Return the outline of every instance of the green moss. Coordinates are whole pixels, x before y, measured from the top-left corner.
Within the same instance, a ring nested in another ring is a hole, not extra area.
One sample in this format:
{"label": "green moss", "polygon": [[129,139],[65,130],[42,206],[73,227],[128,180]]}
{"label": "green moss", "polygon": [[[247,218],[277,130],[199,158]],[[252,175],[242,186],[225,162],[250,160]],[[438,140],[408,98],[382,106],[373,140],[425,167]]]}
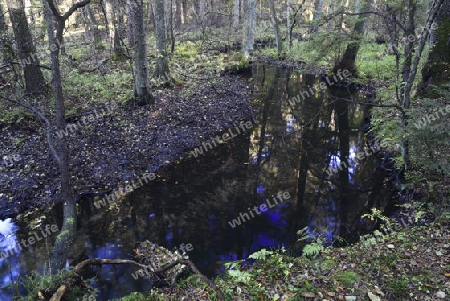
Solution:
{"label": "green moss", "polygon": [[64,230],[57,236],[57,240],[59,240],[59,241],[64,239],[66,239],[64,238],[68,236],[70,232],[68,230]]}
{"label": "green moss", "polygon": [[393,298],[395,295],[395,300],[399,300],[400,301],[404,300],[408,300],[408,281],[405,279],[390,279],[386,281],[386,286],[390,293],[394,295]]}
{"label": "green moss", "polygon": [[345,271],[338,273],[335,277],[334,276],[335,280],[340,282],[344,285],[348,287],[352,286],[358,282],[361,278],[359,275],[354,272],[350,271]]}

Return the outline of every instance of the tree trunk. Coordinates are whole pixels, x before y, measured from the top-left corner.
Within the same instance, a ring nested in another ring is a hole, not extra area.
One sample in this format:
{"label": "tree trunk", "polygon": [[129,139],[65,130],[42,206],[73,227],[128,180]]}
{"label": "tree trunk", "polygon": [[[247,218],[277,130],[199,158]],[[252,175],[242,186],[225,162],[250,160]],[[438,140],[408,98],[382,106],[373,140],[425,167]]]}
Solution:
{"label": "tree trunk", "polygon": [[239,16],[240,18],[239,11],[239,0],[234,0],[233,3],[233,28],[237,28],[239,25]]}
{"label": "tree trunk", "polygon": [[165,13],[165,17],[166,25],[165,23],[166,29],[166,36],[169,40],[171,52],[172,53],[174,52],[175,42],[173,28],[173,19],[172,0],[165,0],[165,10],[164,8]]}
{"label": "tree trunk", "polygon": [[282,49],[283,45],[282,44],[281,35],[279,27],[279,23],[278,19],[276,15],[274,4],[274,0],[267,0],[269,1],[270,13],[270,20],[274,30],[275,39],[277,47],[277,51],[278,57],[281,57],[282,53]]}
{"label": "tree trunk", "polygon": [[175,27],[178,28],[182,23],[182,6],[181,1],[183,0],[175,0],[176,9],[175,10]]}
{"label": "tree trunk", "polygon": [[[444,2],[449,0],[438,0],[433,2],[433,4],[429,11],[427,21],[425,25],[425,30],[423,30],[416,48],[415,55],[412,60],[408,60],[405,58],[404,64],[408,64],[411,66],[404,66],[402,70],[409,70],[408,74],[404,73],[403,76],[407,80],[404,80],[404,86],[401,90],[401,103],[403,110],[401,127],[404,132],[407,125],[407,117],[406,112],[410,107],[411,97],[411,93],[419,64],[425,44],[429,37],[429,31],[439,12]],[[408,141],[405,137],[402,142],[402,157],[404,161],[403,171],[407,171],[410,166],[409,145]],[[409,0],[409,10],[414,10],[413,6],[417,5],[414,0]],[[414,26],[413,21],[409,21],[408,27]],[[411,13],[408,17],[412,17]],[[406,29],[410,31],[410,28]]]}
{"label": "tree trunk", "polygon": [[450,0],[445,0],[437,17],[435,22],[430,30],[430,35],[433,34],[433,40],[434,44],[428,56],[427,61],[422,70],[422,79],[418,89],[419,95],[423,97],[436,97],[430,88],[430,84],[439,87],[443,84],[450,82],[450,76],[448,71],[450,66],[450,43],[448,31],[450,27]]}
{"label": "tree trunk", "polygon": [[135,43],[134,29],[133,26],[134,21],[133,20],[133,6],[135,2],[134,0],[126,0],[126,4],[127,22],[127,32],[128,44],[130,47],[134,47]]}
{"label": "tree trunk", "polygon": [[291,29],[290,31],[291,26],[290,5],[290,0],[286,0],[286,36],[288,44],[288,49],[291,45]]}
{"label": "tree trunk", "polygon": [[199,15],[200,21],[202,25],[202,28],[205,24],[205,0],[199,0]]}
{"label": "tree trunk", "polygon": [[244,31],[244,38],[242,46],[242,51],[247,61],[250,57],[250,51],[253,50],[254,38],[254,33],[256,25],[256,0],[247,0],[246,3],[247,7],[246,8],[246,17]]}
{"label": "tree trunk", "polygon": [[[356,69],[356,57],[358,53],[360,47],[361,37],[364,33],[368,20],[367,15],[362,14],[359,15],[357,20],[353,31],[353,35],[357,38],[354,39],[356,40],[349,43],[339,63],[334,66],[333,72],[336,73],[340,69],[347,69],[350,73],[355,74],[357,70]],[[367,0],[363,8],[364,12],[370,11],[372,6],[373,0]]]}
{"label": "tree trunk", "polygon": [[188,24],[188,1],[186,0],[182,0],[183,17],[183,24]]}
{"label": "tree trunk", "polygon": [[144,11],[143,0],[132,0],[131,12],[134,31],[135,43],[134,47],[135,49],[134,63],[135,81],[135,96],[139,105],[154,104],[154,98],[150,91],[150,87],[148,77],[148,70],[147,53],[144,24]]}
{"label": "tree trunk", "polygon": [[87,13],[87,15],[89,19],[90,24],[90,28],[93,34],[95,46],[96,48],[100,48],[103,47],[100,33],[98,26],[98,24],[94,14],[90,6],[91,5],[86,5],[84,8]]}
{"label": "tree trunk", "polygon": [[313,28],[312,33],[317,33],[319,29],[319,25],[316,23],[321,19],[322,15],[323,5],[323,0],[316,0],[314,6],[313,20],[315,24],[314,24]]}
{"label": "tree trunk", "polygon": [[168,78],[169,71],[167,55],[166,46],[166,38],[165,34],[166,34],[164,18],[165,14],[164,13],[164,0],[155,0],[154,7],[155,5],[155,32],[156,38],[157,58],[155,74],[154,73],[155,77],[164,77]]}
{"label": "tree trunk", "polygon": [[111,45],[113,45],[112,50],[113,48],[113,55],[114,60],[122,60],[126,57],[120,38],[119,24],[118,23],[119,19],[116,20],[116,15],[117,15],[114,11],[113,5],[115,0],[103,0],[105,16],[106,21],[108,29],[110,40]]}
{"label": "tree trunk", "polygon": [[25,93],[37,93],[42,91],[46,85],[45,80],[39,66],[41,64],[35,48],[25,13],[23,0],[7,0],[7,4],[17,47],[19,59],[22,61],[20,63],[24,70],[25,86]]}
{"label": "tree trunk", "polygon": [[[77,225],[77,219],[76,202],[73,196],[70,182],[69,163],[69,158],[65,135],[58,141],[58,152],[59,158],[56,158],[59,164],[61,181],[61,198],[63,202],[63,224],[61,228],[61,233],[57,236],[50,259],[50,273],[55,274],[64,268],[67,260],[67,256],[75,236]],[[59,52],[66,21],[75,10],[88,4],[91,0],[87,0],[74,4],[62,17],[59,13],[54,5],[53,0],[48,0],[48,5],[51,9],[57,21],[56,39],[53,32],[53,26],[51,22],[47,24],[47,30],[51,55],[52,82],[55,95],[56,105],[56,121],[57,131],[62,131],[66,128],[65,117],[65,107],[60,68]]]}
{"label": "tree trunk", "polygon": [[1,63],[10,62],[13,60],[13,49],[9,39],[8,38],[8,28],[7,24],[5,20],[5,13],[4,9],[3,4],[0,3],[0,51],[2,60]]}

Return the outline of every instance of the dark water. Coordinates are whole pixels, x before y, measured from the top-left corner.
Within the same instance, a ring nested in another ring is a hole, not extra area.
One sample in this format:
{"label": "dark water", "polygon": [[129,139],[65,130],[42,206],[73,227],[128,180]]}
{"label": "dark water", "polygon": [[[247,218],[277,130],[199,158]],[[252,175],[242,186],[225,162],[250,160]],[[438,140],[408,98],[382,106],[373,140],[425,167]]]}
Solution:
{"label": "dark water", "polygon": [[[385,184],[385,175],[379,167],[381,163],[377,156],[368,154],[361,160],[356,159],[356,154],[367,148],[364,133],[368,112],[367,108],[344,100],[367,101],[366,97],[354,90],[332,86],[324,90],[309,89],[318,85],[321,79],[262,64],[255,64],[251,74],[243,75],[252,87],[260,92],[253,103],[257,123],[252,129],[238,134],[228,142],[213,148],[196,157],[192,156],[179,164],[175,164],[160,173],[161,178],[133,192],[119,204],[110,210],[94,208],[91,200],[84,200],[80,210],[78,235],[70,260],[88,258],[132,258],[135,241],[149,240],[172,249],[191,243],[193,250],[187,254],[204,274],[211,276],[219,275],[223,270],[223,263],[243,258],[262,248],[286,248],[293,254],[299,254],[302,245],[296,243],[298,230],[307,226],[309,232],[323,233],[330,243],[339,236],[351,240],[358,237],[361,223],[360,216],[371,207],[383,208],[391,198],[391,188]],[[137,268],[122,265],[92,271],[86,276],[97,276],[99,284],[91,283],[102,291],[98,300],[121,297],[132,291],[149,289],[148,284],[141,280],[135,280],[131,275]],[[43,271],[51,244],[41,242],[19,255],[0,261],[1,284],[7,284],[20,273],[25,273],[33,269]],[[346,158],[351,158],[349,166],[328,174],[325,170],[336,165]],[[288,100],[304,91],[314,92],[297,104]],[[272,197],[288,192],[290,198],[276,204]],[[248,215],[248,220],[232,228],[230,221]],[[263,204],[270,208],[258,215],[252,208]],[[20,230],[14,239],[27,237],[26,230]],[[2,289],[3,297],[10,294],[10,290]]]}

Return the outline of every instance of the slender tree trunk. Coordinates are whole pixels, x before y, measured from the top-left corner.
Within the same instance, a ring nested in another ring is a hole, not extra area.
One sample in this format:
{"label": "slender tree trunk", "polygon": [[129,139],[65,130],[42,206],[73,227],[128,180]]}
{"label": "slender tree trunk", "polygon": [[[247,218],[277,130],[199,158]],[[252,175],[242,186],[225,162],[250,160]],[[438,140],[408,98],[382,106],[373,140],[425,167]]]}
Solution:
{"label": "slender tree trunk", "polygon": [[[314,9],[313,20],[314,22],[318,22],[321,18],[322,16],[323,4],[323,0],[315,0]],[[314,24],[312,32],[315,33],[317,33],[319,29],[319,25],[318,24]]]}
{"label": "slender tree trunk", "polygon": [[[356,37],[356,40],[349,43],[339,63],[334,67],[333,72],[336,73],[340,69],[346,69],[353,74],[357,73],[356,72],[356,57],[358,53],[360,46],[361,41],[361,37],[364,33],[368,20],[366,14],[359,15],[354,28],[353,33]],[[364,12],[370,11],[374,0],[366,0],[363,9]]]}
{"label": "slender tree trunk", "polygon": [[292,45],[291,38],[291,29],[290,31],[291,26],[290,5],[290,0],[286,0],[286,35],[288,44],[288,48]]}
{"label": "slender tree trunk", "polygon": [[43,91],[46,85],[43,75],[39,66],[41,64],[34,44],[25,13],[23,0],[7,0],[7,4],[10,17],[17,46],[18,54],[22,66],[24,70],[25,86],[25,91],[28,93],[37,93]]}
{"label": "slender tree trunk", "polygon": [[167,55],[166,46],[166,38],[165,34],[166,34],[164,18],[165,15],[164,10],[164,0],[155,0],[154,7],[155,5],[155,32],[156,38],[157,58],[155,74],[155,77],[168,77],[169,71]]}
{"label": "slender tree trunk", "polygon": [[199,15],[200,21],[202,25],[202,27],[206,25],[205,22],[205,0],[199,0]]}
{"label": "slender tree trunk", "polygon": [[7,24],[5,20],[5,11],[2,3],[0,3],[0,50],[2,61],[1,60],[2,63],[9,62],[13,60],[13,51],[12,46],[8,38],[8,28]]}
{"label": "slender tree trunk", "polygon": [[149,5],[147,13],[148,24],[152,23],[151,24],[153,25],[153,30],[155,27],[155,19],[154,10],[154,6],[152,2],[153,1],[149,1]]}
{"label": "slender tree trunk", "polygon": [[113,58],[116,60],[121,60],[125,58],[125,54],[120,38],[118,19],[116,21],[116,18],[113,6],[113,0],[103,0],[105,16],[109,34],[110,42],[113,46]]}
{"label": "slender tree trunk", "polygon": [[188,1],[186,0],[182,0],[183,17],[183,24],[188,24]]}
{"label": "slender tree trunk", "polygon": [[239,25],[239,16],[240,18],[239,11],[239,5],[240,1],[238,0],[234,0],[233,3],[233,28],[237,28]]}
{"label": "slender tree trunk", "polygon": [[[449,0],[436,0],[430,9],[425,27],[421,34],[420,39],[416,48],[414,58],[409,60],[405,59],[404,64],[409,64],[409,66],[404,66],[402,70],[403,72],[403,77],[406,78],[404,86],[401,90],[401,103],[403,110],[401,128],[402,126],[402,131],[405,131],[408,117],[406,112],[410,108],[411,94],[419,63],[423,50],[429,37],[429,31],[439,12],[444,2]],[[402,142],[402,156],[404,163],[403,171],[407,171],[409,169],[410,165],[409,145],[408,141],[405,137]],[[409,0],[410,10],[414,10],[413,6],[417,5],[414,0]],[[414,25],[413,21],[408,21],[408,32]],[[407,75],[405,70],[410,71]]]}
{"label": "slender tree trunk", "polygon": [[247,7],[246,8],[246,17],[244,29],[244,38],[242,46],[242,51],[246,59],[249,60],[251,50],[253,50],[254,38],[254,33],[256,25],[256,0],[246,0]]}
{"label": "slender tree trunk", "polygon": [[277,17],[274,5],[274,0],[267,0],[269,1],[270,13],[270,20],[274,30],[274,32],[277,48],[278,57],[282,56],[282,48],[283,48],[279,26],[279,22]]}
{"label": "slender tree trunk", "polygon": [[100,33],[98,26],[98,23],[95,17],[94,13],[91,8],[90,5],[86,5],[84,8],[87,13],[87,15],[89,18],[90,24],[90,28],[93,34],[95,46],[96,48],[100,48],[103,47]]}
{"label": "slender tree trunk", "polygon": [[128,45],[130,45],[130,47],[134,47],[135,43],[134,29],[133,26],[133,15],[132,17],[133,11],[133,3],[135,3],[134,0],[126,0],[127,23],[127,31]]}
{"label": "slender tree trunk", "polygon": [[154,98],[150,91],[150,87],[148,77],[148,71],[147,52],[145,35],[144,24],[144,11],[143,0],[132,0],[131,12],[134,31],[135,43],[134,47],[135,49],[134,65],[135,79],[135,95],[139,105],[154,104]]}
{"label": "slender tree trunk", "polygon": [[[59,158],[56,158],[59,164],[61,181],[61,197],[63,201],[63,224],[61,228],[61,232],[57,237],[53,249],[50,261],[50,273],[55,274],[64,268],[70,248],[73,242],[77,226],[77,219],[76,202],[73,196],[70,182],[69,163],[69,155],[64,135],[58,142],[58,152]],[[65,117],[65,108],[60,69],[59,52],[66,20],[70,17],[77,8],[80,8],[88,4],[91,0],[84,0],[73,5],[64,15],[60,15],[52,0],[48,0],[48,4],[57,21],[56,38],[54,37],[52,22],[47,23],[47,30],[51,55],[52,82],[55,95],[56,105],[56,123],[57,131],[62,131],[66,128]]]}
{"label": "slender tree trunk", "polygon": [[165,0],[165,20],[166,31],[166,36],[169,40],[171,52],[172,53],[174,52],[175,44],[174,34],[173,29],[173,11],[172,0]]}
{"label": "slender tree trunk", "polygon": [[89,40],[91,35],[91,32],[89,28],[89,23],[88,18],[89,18],[86,10],[84,9],[82,10],[81,10],[80,14],[83,21],[84,32],[84,36],[85,40]]}
{"label": "slender tree trunk", "polygon": [[176,9],[175,10],[175,27],[178,28],[182,23],[182,5],[181,1],[183,0],[175,0]]}

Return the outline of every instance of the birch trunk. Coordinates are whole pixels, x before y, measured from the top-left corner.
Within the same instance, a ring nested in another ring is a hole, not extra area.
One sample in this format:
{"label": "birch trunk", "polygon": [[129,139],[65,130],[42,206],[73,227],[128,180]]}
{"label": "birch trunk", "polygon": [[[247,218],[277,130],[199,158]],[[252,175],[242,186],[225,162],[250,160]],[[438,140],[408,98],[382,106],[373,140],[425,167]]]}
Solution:
{"label": "birch trunk", "polygon": [[247,61],[248,59],[249,61],[251,49],[252,50],[253,50],[254,38],[254,32],[256,25],[256,0],[246,0],[246,17],[244,31],[244,38],[242,46],[242,51]]}
{"label": "birch trunk", "polygon": [[274,31],[275,39],[277,47],[277,52],[279,58],[282,54],[282,48],[283,48],[279,26],[279,22],[277,17],[274,5],[274,0],[267,0],[269,1],[270,13],[270,20]]}

